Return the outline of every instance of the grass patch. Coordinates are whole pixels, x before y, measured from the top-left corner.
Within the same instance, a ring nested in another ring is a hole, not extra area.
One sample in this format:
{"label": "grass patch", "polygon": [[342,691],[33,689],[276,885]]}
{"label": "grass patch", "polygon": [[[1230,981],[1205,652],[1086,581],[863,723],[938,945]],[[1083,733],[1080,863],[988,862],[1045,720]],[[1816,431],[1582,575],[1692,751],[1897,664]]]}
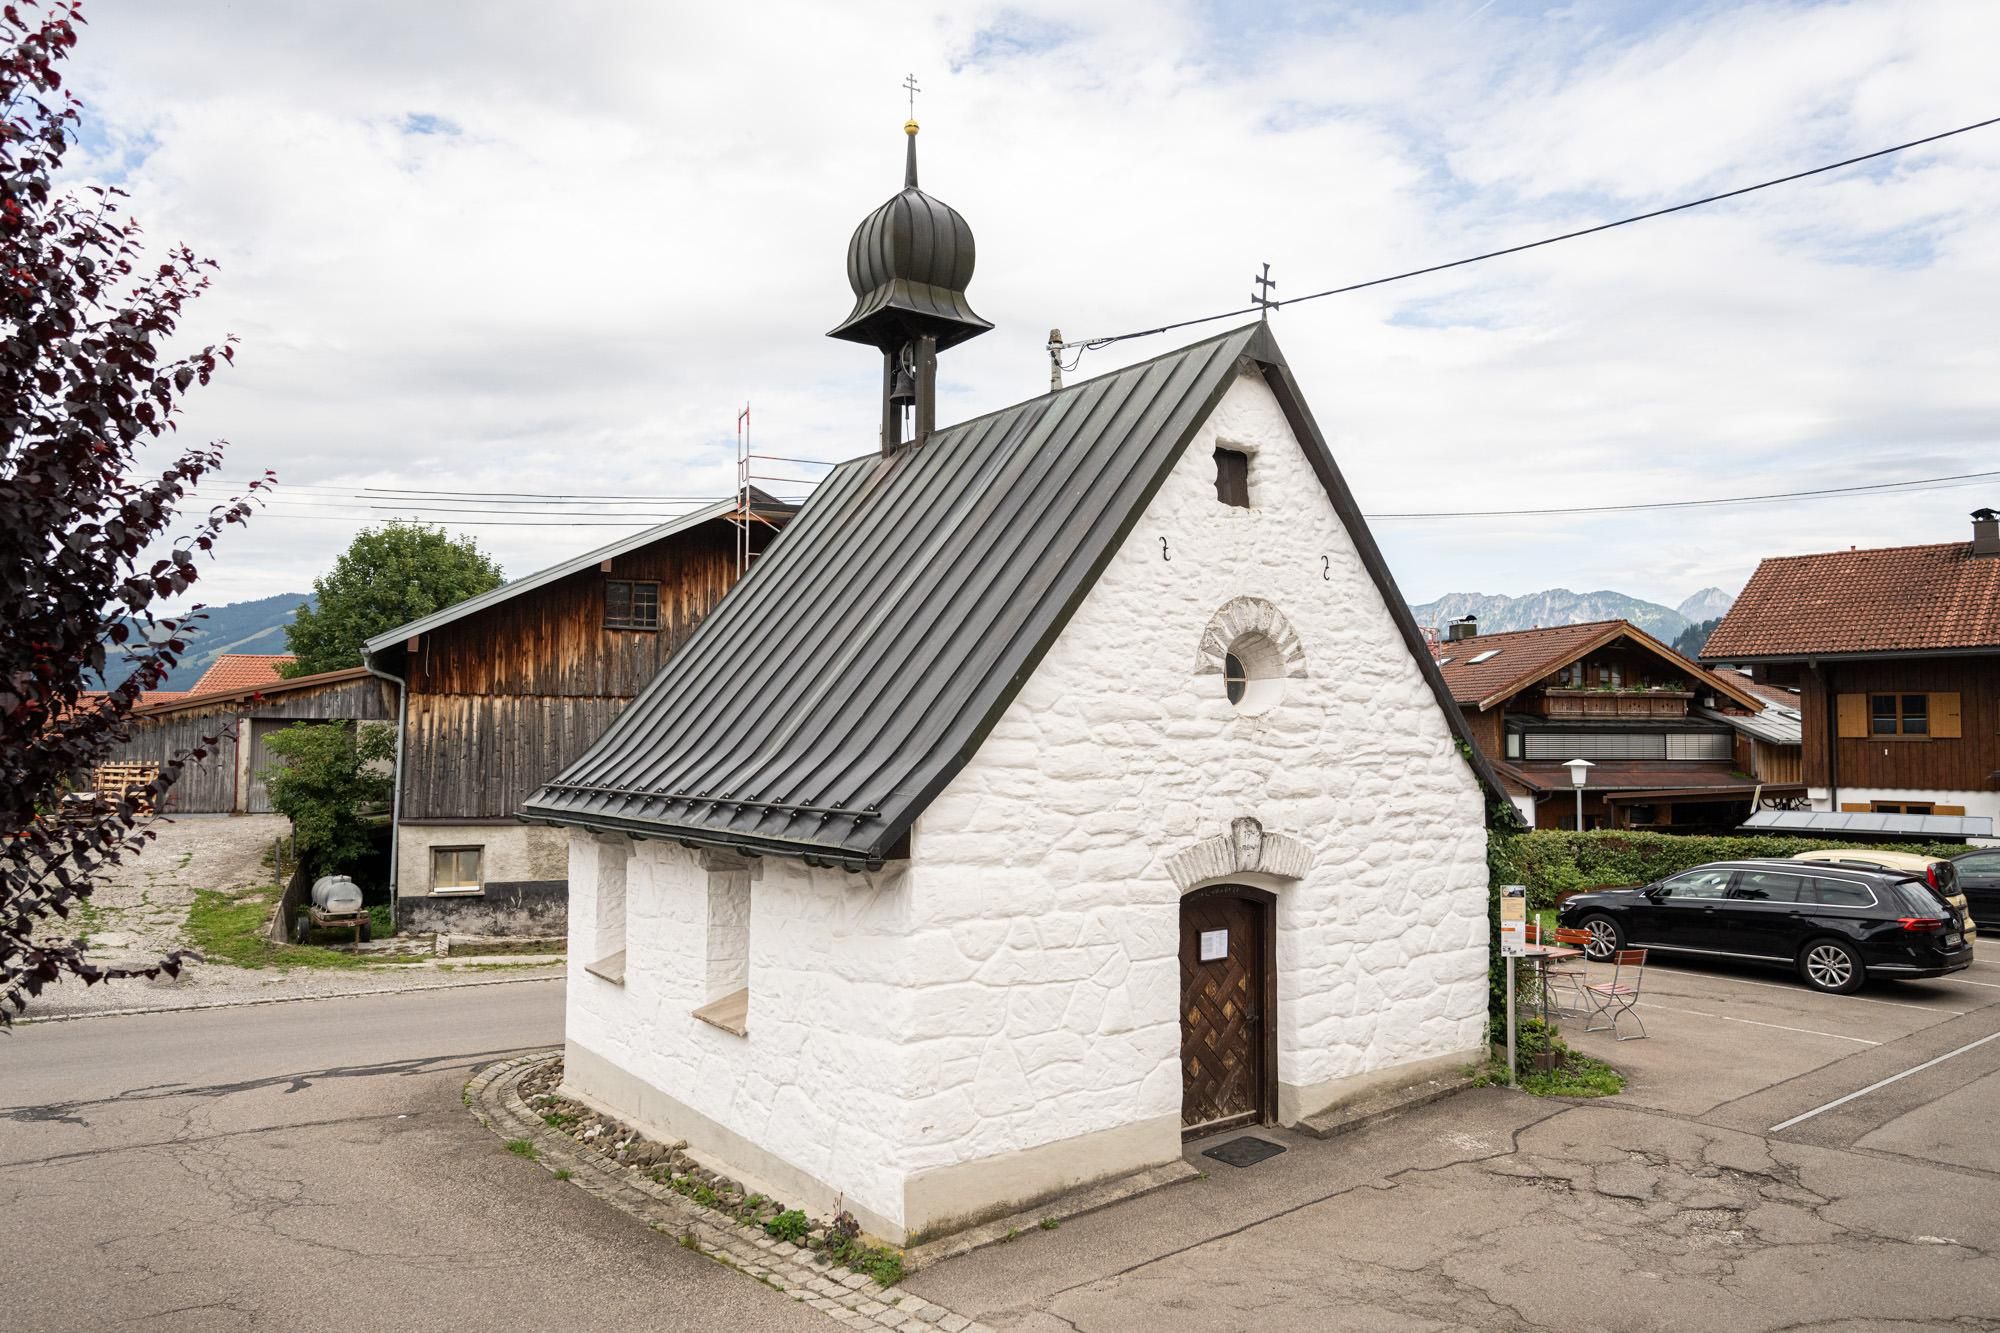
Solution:
{"label": "grass patch", "polygon": [[538,1159],[538,1151],[536,1147],[531,1141],[524,1139],[512,1139],[505,1144],[507,1150],[514,1155],[531,1160]]}
{"label": "grass patch", "polygon": [[1609,1065],[1597,1059],[1571,1052],[1566,1063],[1553,1070],[1526,1073],[1519,1078],[1519,1087],[1533,1095],[1589,1098],[1618,1095],[1624,1088],[1624,1078]]}
{"label": "grass patch", "polygon": [[573,1171],[567,1167],[559,1167],[554,1172],[554,1178],[559,1181],[570,1181],[573,1177]]}
{"label": "grass patch", "polygon": [[394,918],[393,904],[385,902],[368,906],[370,932],[373,939],[388,939],[396,934]]}
{"label": "grass patch", "polygon": [[314,947],[276,943],[267,937],[264,929],[282,889],[275,885],[232,891],[197,890],[184,927],[188,942],[208,961],[242,968],[299,967],[326,969],[356,969],[382,963],[397,963],[423,960],[377,958]]}

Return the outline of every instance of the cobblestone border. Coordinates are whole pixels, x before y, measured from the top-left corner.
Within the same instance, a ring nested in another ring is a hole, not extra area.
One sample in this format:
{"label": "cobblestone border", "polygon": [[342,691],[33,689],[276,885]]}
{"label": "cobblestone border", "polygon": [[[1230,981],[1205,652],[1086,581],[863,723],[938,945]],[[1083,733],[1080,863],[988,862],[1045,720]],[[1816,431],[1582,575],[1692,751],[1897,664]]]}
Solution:
{"label": "cobblestone border", "polygon": [[483,1125],[504,1140],[524,1139],[533,1144],[544,1170],[568,1170],[570,1183],[710,1259],[739,1270],[853,1330],[919,1330],[933,1327],[948,1333],[995,1333],[992,1329],[897,1287],[879,1288],[870,1277],[825,1261],[807,1249],[772,1239],[759,1229],[697,1204],[650,1179],[639,1168],[622,1165],[547,1126],[519,1097],[515,1086],[531,1071],[560,1058],[560,1051],[550,1050],[492,1064],[481,1069],[466,1085],[464,1100]]}

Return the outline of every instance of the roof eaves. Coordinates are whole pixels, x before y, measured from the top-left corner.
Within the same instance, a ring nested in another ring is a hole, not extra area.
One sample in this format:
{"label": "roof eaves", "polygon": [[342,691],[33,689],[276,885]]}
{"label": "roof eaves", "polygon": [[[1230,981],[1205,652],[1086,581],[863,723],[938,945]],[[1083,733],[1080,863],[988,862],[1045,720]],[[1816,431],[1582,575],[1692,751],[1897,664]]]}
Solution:
{"label": "roof eaves", "polygon": [[200,694],[187,693],[168,700],[135,708],[131,716],[166,714],[187,708],[202,707],[230,700],[285,693],[366,678],[372,674],[364,665],[296,677],[285,677],[251,686],[237,687]]}
{"label": "roof eaves", "polygon": [[729,498],[628,536],[441,609],[365,640],[363,656],[371,656],[532,590],[728,514],[735,509],[735,499]]}

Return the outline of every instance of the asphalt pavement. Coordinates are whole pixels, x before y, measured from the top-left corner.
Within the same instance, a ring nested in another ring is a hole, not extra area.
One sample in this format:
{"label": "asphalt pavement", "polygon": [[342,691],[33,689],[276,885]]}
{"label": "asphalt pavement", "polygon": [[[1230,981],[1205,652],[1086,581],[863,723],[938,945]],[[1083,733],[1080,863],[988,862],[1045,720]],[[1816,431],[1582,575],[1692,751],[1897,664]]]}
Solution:
{"label": "asphalt pavement", "polygon": [[398,995],[353,997],[24,1026],[0,1038],[0,1321],[8,1333],[149,1325],[209,1330],[544,1329],[824,1330],[825,1320],[769,1289],[694,1254],[511,1154],[461,1106],[463,1083],[481,1063],[561,1041],[562,983],[543,981]]}

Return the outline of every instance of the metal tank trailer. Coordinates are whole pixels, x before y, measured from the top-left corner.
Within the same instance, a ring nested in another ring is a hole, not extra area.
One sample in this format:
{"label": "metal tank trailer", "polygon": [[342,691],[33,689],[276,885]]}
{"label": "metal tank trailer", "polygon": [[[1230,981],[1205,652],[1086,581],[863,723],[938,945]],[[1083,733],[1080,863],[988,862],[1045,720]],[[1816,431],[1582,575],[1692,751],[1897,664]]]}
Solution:
{"label": "metal tank trailer", "polygon": [[306,910],[297,917],[294,928],[298,943],[307,943],[311,929],[333,929],[353,927],[357,943],[370,941],[372,935],[369,916],[360,887],[348,875],[329,875],[316,878],[311,888]]}

